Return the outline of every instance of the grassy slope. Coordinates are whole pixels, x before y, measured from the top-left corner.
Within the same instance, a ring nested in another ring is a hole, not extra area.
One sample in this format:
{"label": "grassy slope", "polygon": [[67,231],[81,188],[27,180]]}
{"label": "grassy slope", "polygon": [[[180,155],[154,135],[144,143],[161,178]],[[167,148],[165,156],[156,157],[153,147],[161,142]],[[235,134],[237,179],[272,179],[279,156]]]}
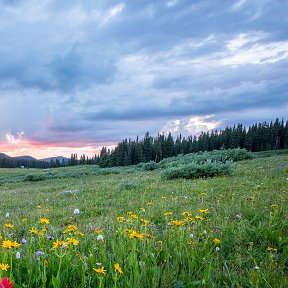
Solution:
{"label": "grassy slope", "polygon": [[[125,173],[105,175],[89,175],[69,178],[53,179],[36,182],[26,182],[4,183],[0,186],[1,205],[0,210],[0,226],[5,222],[5,213],[10,213],[14,223],[19,223],[22,217],[27,217],[31,222],[36,221],[41,217],[47,217],[55,227],[63,227],[72,221],[71,217],[74,209],[79,208],[81,212],[77,220],[77,225],[86,232],[91,231],[99,227],[106,228],[113,222],[116,216],[122,215],[126,217],[128,210],[137,213],[142,206],[146,209],[146,217],[155,225],[162,226],[166,225],[164,212],[170,211],[174,213],[174,219],[180,219],[182,211],[190,211],[194,216],[199,213],[199,209],[209,208],[209,214],[205,215],[209,221],[187,227],[183,233],[188,237],[190,233],[204,237],[201,233],[205,230],[221,239],[221,253],[217,255],[212,271],[200,271],[199,277],[193,280],[186,269],[174,279],[173,285],[185,285],[180,287],[214,287],[266,287],[288,287],[287,272],[288,258],[288,226],[287,222],[288,212],[288,155],[273,156],[235,163],[233,176],[209,179],[165,181],[160,179],[159,171],[150,172],[132,171]],[[28,173],[24,170],[14,170],[0,169],[0,176],[7,176],[11,174]],[[165,241],[165,233],[160,231],[156,237],[161,240]],[[82,168],[60,168],[60,171],[75,171]],[[67,190],[79,190],[81,193],[71,193],[62,194]],[[269,246],[278,248],[276,252],[266,251]],[[241,215],[241,219],[237,219],[235,215]],[[260,272],[254,268],[260,266]],[[152,205],[146,205],[152,201]],[[86,169],[95,169],[91,167]]]}

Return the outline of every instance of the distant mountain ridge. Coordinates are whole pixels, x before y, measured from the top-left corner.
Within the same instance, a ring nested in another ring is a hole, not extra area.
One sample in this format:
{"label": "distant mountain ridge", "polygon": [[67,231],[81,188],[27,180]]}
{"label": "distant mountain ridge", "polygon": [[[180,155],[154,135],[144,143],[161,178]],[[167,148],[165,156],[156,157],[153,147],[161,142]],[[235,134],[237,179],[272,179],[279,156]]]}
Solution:
{"label": "distant mountain ridge", "polygon": [[50,161],[56,162],[57,160],[62,163],[64,160],[64,163],[67,163],[69,160],[69,158],[62,156],[49,157],[41,159],[37,159],[33,157],[28,155],[24,155],[12,157],[7,155],[4,153],[0,153],[0,159],[6,158],[11,159],[16,159],[30,161],[39,161],[52,162]]}

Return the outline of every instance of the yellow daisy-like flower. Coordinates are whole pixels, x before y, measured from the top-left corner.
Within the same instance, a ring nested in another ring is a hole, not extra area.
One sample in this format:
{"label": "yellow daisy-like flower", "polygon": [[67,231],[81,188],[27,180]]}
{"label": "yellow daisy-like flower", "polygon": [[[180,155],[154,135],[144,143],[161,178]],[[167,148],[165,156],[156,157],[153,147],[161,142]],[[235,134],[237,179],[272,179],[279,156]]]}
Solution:
{"label": "yellow daisy-like flower", "polygon": [[215,245],[222,243],[221,242],[221,240],[217,238],[214,238],[213,241]]}
{"label": "yellow daisy-like flower", "polygon": [[277,249],[270,246],[268,246],[266,250],[269,251],[273,252],[277,251]]}
{"label": "yellow daisy-like flower", "polygon": [[77,246],[79,244],[79,240],[72,238],[70,238],[66,241],[69,243],[74,244],[72,245]]}
{"label": "yellow daisy-like flower", "polygon": [[129,238],[134,239],[132,238],[136,238],[143,239],[144,238],[144,234],[139,233],[133,230],[129,235]]}
{"label": "yellow daisy-like flower", "polygon": [[56,240],[56,241],[52,243],[52,249],[56,249],[61,246],[66,245],[66,246],[70,243],[66,241]]}
{"label": "yellow daisy-like flower", "polygon": [[173,212],[166,212],[165,211],[164,216],[169,216],[173,215]]}
{"label": "yellow daisy-like flower", "polygon": [[65,228],[64,233],[69,233],[75,231],[79,230],[78,229],[77,226],[73,225],[68,225],[66,229]]}
{"label": "yellow daisy-like flower", "polygon": [[128,211],[127,213],[128,215],[132,215],[134,213],[132,211]]}
{"label": "yellow daisy-like flower", "polygon": [[101,229],[97,229],[93,232],[96,234],[100,234],[104,231]]}
{"label": "yellow daisy-like flower", "polygon": [[143,219],[141,219],[142,225],[143,226],[145,226],[149,224],[149,220]]}
{"label": "yellow daisy-like flower", "polygon": [[0,270],[5,271],[7,271],[10,266],[9,265],[4,263],[0,263]]}
{"label": "yellow daisy-like flower", "polygon": [[40,224],[50,224],[50,223],[49,219],[45,218],[41,218],[39,221]]}
{"label": "yellow daisy-like flower", "polygon": [[181,214],[185,217],[192,217],[192,214],[189,212],[185,211]]}
{"label": "yellow daisy-like flower", "polygon": [[79,231],[77,231],[76,230],[75,235],[78,235],[83,238],[85,235],[85,234]]}
{"label": "yellow daisy-like flower", "polygon": [[97,274],[101,275],[105,275],[107,271],[108,270],[105,270],[103,266],[102,267],[98,269],[93,267],[93,269]]}
{"label": "yellow daisy-like flower", "polygon": [[209,210],[207,209],[200,209],[199,212],[204,214],[208,214],[209,212]]}
{"label": "yellow daisy-like flower", "polygon": [[121,274],[123,273],[122,269],[119,264],[120,263],[115,263],[114,266],[115,272],[117,272]]}
{"label": "yellow daisy-like flower", "polygon": [[20,247],[20,244],[15,241],[11,242],[13,241],[8,240],[4,240],[3,242],[2,240],[2,248],[7,249],[16,248]]}
{"label": "yellow daisy-like flower", "polygon": [[7,223],[3,225],[5,226],[3,227],[11,229],[14,227],[14,224],[11,223]]}
{"label": "yellow daisy-like flower", "polygon": [[171,225],[178,226],[184,226],[185,224],[185,222],[181,220],[173,220],[169,223],[171,223]]}
{"label": "yellow daisy-like flower", "polygon": [[116,216],[116,219],[118,223],[122,223],[124,219],[125,220],[126,219],[122,216],[118,216],[117,218]]}
{"label": "yellow daisy-like flower", "polygon": [[200,220],[202,221],[206,218],[201,217],[203,216],[196,215],[195,218],[196,220]]}
{"label": "yellow daisy-like flower", "polygon": [[37,235],[41,233],[37,230],[38,229],[32,228],[29,230],[30,234],[32,234]]}
{"label": "yellow daisy-like flower", "polygon": [[21,221],[23,222],[27,222],[28,219],[26,218],[22,218]]}

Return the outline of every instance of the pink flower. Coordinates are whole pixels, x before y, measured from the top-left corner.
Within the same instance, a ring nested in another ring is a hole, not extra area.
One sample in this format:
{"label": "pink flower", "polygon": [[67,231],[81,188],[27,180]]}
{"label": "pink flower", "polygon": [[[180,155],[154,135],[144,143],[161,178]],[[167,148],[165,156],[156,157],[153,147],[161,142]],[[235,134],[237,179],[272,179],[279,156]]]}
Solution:
{"label": "pink flower", "polygon": [[14,286],[14,285],[10,280],[9,278],[5,277],[1,280],[0,284],[0,288],[13,288]]}

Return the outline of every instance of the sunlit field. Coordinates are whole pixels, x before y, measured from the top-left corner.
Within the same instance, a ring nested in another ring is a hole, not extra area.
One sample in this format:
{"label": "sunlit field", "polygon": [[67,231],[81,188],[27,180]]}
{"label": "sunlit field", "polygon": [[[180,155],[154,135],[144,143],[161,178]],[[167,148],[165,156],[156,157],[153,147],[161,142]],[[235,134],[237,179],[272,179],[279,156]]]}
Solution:
{"label": "sunlit field", "polygon": [[102,169],[95,166],[86,166],[48,170],[18,169],[0,169],[0,176],[0,280],[6,277],[17,287],[62,287],[150,287],[230,287],[288,287],[288,154],[276,155],[266,153],[265,158],[258,158],[232,163],[232,175],[212,178],[188,180],[183,179],[169,180],[160,177],[161,169],[146,171],[137,167]]}

